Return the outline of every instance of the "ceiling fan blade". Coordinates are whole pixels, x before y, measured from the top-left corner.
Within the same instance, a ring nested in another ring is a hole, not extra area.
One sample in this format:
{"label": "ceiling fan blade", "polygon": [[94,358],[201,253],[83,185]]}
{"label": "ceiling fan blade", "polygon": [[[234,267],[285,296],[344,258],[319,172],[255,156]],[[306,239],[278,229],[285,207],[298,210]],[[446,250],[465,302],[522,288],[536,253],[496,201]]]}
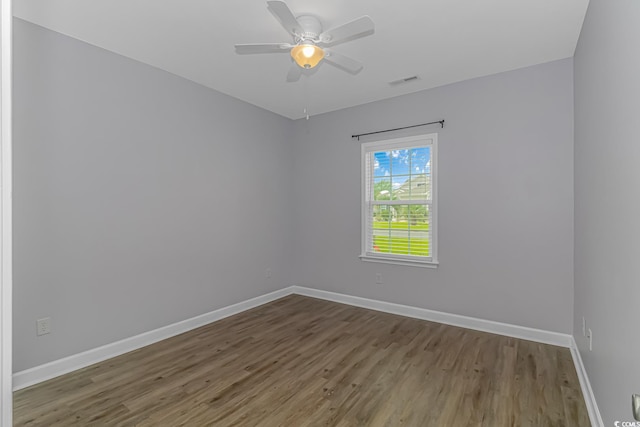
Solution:
{"label": "ceiling fan blade", "polygon": [[327,45],[333,45],[352,40],[372,34],[375,30],[375,26],[370,17],[366,15],[344,24],[330,29],[320,34],[319,38],[321,42]]}
{"label": "ceiling fan blade", "polygon": [[291,34],[295,36],[297,35],[301,35],[305,32],[294,15],[284,1],[267,1],[268,7],[270,11],[274,14],[284,28]]}
{"label": "ceiling fan blade", "polygon": [[363,67],[362,63],[354,59],[332,51],[328,49],[324,49],[325,53],[324,60],[352,74],[356,74],[361,71]]}
{"label": "ceiling fan blade", "polygon": [[263,43],[261,44],[236,44],[235,47],[236,53],[241,54],[251,54],[274,53],[285,53],[290,51],[293,46],[287,43]]}
{"label": "ceiling fan blade", "polygon": [[302,68],[298,66],[295,62],[292,62],[291,67],[287,75],[286,80],[288,82],[295,82],[299,81],[301,77],[303,72]]}

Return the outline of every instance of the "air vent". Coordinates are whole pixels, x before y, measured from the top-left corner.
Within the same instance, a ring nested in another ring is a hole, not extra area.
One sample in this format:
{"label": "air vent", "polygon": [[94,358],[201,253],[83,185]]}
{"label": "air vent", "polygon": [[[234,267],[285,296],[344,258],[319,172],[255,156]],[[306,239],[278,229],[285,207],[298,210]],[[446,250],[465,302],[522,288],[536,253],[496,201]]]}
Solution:
{"label": "air vent", "polygon": [[391,86],[395,86],[411,82],[419,80],[419,76],[415,75],[413,76],[407,77],[397,80],[389,82],[390,87]]}

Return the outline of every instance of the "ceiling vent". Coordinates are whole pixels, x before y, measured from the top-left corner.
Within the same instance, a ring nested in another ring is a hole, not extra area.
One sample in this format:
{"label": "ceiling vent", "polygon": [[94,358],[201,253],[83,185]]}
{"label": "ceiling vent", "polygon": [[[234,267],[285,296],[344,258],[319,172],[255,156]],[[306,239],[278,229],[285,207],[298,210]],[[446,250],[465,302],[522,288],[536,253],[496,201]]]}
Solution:
{"label": "ceiling vent", "polygon": [[420,79],[419,76],[415,75],[413,76],[407,77],[397,80],[389,82],[390,87],[391,86],[395,86],[411,82],[416,81]]}

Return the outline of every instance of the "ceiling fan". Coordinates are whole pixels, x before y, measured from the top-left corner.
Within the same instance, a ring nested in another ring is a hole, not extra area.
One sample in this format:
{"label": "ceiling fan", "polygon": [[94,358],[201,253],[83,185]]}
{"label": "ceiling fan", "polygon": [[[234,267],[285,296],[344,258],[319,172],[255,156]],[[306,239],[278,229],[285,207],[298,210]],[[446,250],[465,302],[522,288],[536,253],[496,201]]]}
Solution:
{"label": "ceiling fan", "polygon": [[272,12],[282,25],[293,36],[293,43],[235,44],[237,54],[289,53],[294,61],[287,77],[287,82],[294,82],[299,80],[304,70],[313,68],[323,60],[349,73],[356,74],[363,68],[363,64],[356,60],[333,51],[330,47],[372,34],[374,30],[374,24],[370,17],[366,15],[323,32],[320,20],[312,15],[301,15],[296,18],[284,1],[267,1],[268,9]]}

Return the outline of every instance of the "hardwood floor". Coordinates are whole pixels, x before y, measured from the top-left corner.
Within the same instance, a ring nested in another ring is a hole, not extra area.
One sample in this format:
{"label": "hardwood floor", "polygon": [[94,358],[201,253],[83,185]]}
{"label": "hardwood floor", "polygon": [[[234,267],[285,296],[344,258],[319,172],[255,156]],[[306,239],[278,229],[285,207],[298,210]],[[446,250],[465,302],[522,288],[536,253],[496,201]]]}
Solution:
{"label": "hardwood floor", "polygon": [[589,426],[589,420],[569,349],[449,326],[293,295],[158,343],[14,393],[15,426],[333,426]]}

